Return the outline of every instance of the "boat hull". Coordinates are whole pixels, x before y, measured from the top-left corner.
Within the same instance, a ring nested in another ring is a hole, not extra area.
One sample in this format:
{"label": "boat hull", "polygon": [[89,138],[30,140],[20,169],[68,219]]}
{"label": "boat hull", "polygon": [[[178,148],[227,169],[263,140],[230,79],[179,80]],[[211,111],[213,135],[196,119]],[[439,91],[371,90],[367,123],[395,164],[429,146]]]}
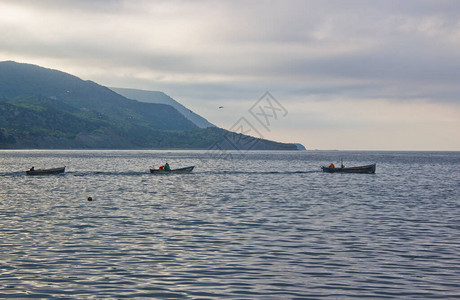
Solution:
{"label": "boat hull", "polygon": [[369,165],[354,167],[340,168],[336,168],[322,167],[320,168],[324,171],[322,172],[333,173],[360,173],[371,174],[375,173],[376,169],[376,164],[371,164],[373,165]]}
{"label": "boat hull", "polygon": [[29,175],[44,175],[55,174],[64,173],[66,168],[65,166],[63,167],[47,169],[37,169],[32,171],[30,170],[26,171],[26,174]]}
{"label": "boat hull", "polygon": [[190,167],[186,167],[177,169],[168,170],[170,171],[164,170],[154,169],[150,169],[150,172],[153,174],[183,174],[192,172],[194,168],[194,166],[188,166]]}

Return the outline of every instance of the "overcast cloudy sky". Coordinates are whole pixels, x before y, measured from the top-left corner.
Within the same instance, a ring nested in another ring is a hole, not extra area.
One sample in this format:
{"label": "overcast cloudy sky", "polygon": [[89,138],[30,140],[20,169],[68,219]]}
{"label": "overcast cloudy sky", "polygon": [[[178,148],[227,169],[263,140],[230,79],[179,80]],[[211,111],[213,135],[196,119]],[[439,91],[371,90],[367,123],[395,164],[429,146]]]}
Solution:
{"label": "overcast cloudy sky", "polygon": [[[286,142],[300,142],[310,149],[415,150],[460,150],[460,1],[453,0],[413,1],[208,1],[74,0],[0,0],[0,61],[7,60],[37,64],[71,73],[83,79],[110,86],[163,91],[220,127],[230,129],[242,116],[265,137]],[[270,92],[286,110],[287,114],[279,114],[266,129],[248,112],[266,91]]]}

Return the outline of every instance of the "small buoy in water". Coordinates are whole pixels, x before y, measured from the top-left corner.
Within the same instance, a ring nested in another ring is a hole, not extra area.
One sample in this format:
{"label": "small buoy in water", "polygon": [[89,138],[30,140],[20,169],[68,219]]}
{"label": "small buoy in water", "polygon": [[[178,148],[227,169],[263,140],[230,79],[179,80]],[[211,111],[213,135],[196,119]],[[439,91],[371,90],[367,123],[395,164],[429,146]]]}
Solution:
{"label": "small buoy in water", "polygon": [[93,200],[91,196],[90,195],[87,199],[88,201],[92,201]]}

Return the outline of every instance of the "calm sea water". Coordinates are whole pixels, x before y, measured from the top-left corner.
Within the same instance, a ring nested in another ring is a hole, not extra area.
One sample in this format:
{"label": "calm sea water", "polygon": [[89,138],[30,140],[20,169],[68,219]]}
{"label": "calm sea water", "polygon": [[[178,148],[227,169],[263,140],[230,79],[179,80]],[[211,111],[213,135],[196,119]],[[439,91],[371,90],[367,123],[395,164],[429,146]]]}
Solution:
{"label": "calm sea water", "polygon": [[[360,152],[316,151],[290,152],[208,153],[204,151],[0,151],[0,297],[35,298],[152,298],[207,299],[236,298],[240,299],[379,298],[460,298],[460,152]],[[328,174],[319,172],[320,165],[339,164],[341,157],[347,166],[377,163],[377,174]],[[157,166],[167,161],[172,168],[196,165],[195,172],[187,175],[153,175],[147,170],[153,165]],[[37,168],[67,166],[67,174],[47,176],[26,176],[24,171],[33,165]]]}

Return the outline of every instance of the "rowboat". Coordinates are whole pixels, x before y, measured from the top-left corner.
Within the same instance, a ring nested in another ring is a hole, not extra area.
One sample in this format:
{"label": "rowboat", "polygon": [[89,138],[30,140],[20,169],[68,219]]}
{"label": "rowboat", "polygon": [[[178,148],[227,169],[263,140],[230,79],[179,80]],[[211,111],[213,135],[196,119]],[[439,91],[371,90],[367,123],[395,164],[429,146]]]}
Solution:
{"label": "rowboat", "polygon": [[169,170],[151,169],[150,168],[150,172],[154,174],[179,174],[190,173],[194,168],[194,166],[191,166],[182,168]]}
{"label": "rowboat", "polygon": [[44,175],[53,174],[64,173],[66,168],[65,166],[63,167],[47,169],[38,169],[30,170],[26,171],[26,174],[29,175]]}
{"label": "rowboat", "polygon": [[376,169],[376,164],[372,164],[372,165],[359,166],[355,167],[348,167],[332,168],[323,166],[320,168],[324,171],[322,172],[335,173],[335,172],[342,173],[364,173],[371,174],[375,173]]}

